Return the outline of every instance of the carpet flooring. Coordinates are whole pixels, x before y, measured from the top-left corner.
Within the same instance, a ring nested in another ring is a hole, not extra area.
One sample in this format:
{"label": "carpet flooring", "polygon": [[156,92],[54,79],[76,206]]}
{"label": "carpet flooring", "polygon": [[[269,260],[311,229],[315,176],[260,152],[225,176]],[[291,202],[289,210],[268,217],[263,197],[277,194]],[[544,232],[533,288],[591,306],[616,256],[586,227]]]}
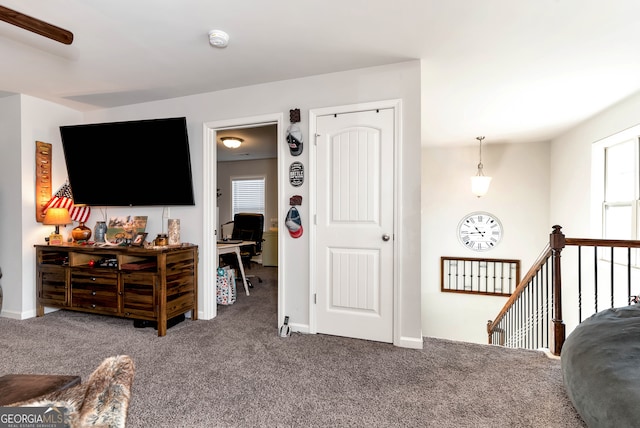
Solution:
{"label": "carpet flooring", "polygon": [[152,327],[134,328],[131,320],[60,310],[42,317],[22,321],[0,318],[0,375],[12,373],[72,374],[86,379],[105,357],[121,354],[129,355],[135,360],[136,369],[127,427],[472,427],[529,427],[562,428],[585,427],[568,398],[562,383],[560,361],[549,358],[540,352],[425,338],[423,350],[403,349],[387,344],[323,335],[294,334],[286,338],[278,337],[276,268],[260,268],[249,271],[262,277],[262,284],[255,279],[251,295],[246,297],[240,286],[236,304],[218,307],[218,316],[212,320],[185,321],[170,328],[165,337],[159,337]]}

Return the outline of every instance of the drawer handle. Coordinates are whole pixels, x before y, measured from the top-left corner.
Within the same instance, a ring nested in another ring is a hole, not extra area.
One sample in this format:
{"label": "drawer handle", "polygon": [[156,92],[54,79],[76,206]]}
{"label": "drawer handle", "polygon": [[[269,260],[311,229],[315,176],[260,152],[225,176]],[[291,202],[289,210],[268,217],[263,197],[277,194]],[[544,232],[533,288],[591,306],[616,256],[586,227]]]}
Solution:
{"label": "drawer handle", "polygon": [[91,277],[91,281],[96,281],[96,278],[95,277]]}
{"label": "drawer handle", "polygon": [[92,291],[91,295],[92,293],[92,296],[96,296],[96,291]]}
{"label": "drawer handle", "polygon": [[92,306],[91,304],[92,308],[96,309],[94,308],[96,308],[96,304],[92,304]]}

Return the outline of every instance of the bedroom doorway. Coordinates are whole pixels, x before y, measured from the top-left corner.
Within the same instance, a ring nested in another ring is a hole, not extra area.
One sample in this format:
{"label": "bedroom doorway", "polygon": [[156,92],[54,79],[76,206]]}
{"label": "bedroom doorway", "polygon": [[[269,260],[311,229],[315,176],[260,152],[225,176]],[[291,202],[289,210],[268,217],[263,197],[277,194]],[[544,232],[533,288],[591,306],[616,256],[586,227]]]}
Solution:
{"label": "bedroom doorway", "polygon": [[[204,319],[211,319],[217,315],[216,292],[215,282],[218,257],[216,245],[217,239],[222,238],[221,225],[232,219],[231,182],[233,178],[259,175],[268,177],[265,189],[265,239],[275,239],[276,243],[263,243],[263,253],[258,261],[263,262],[265,256],[277,265],[278,303],[278,320],[280,320],[282,308],[284,260],[279,255],[282,251],[279,233],[272,233],[282,210],[279,195],[283,194],[281,179],[282,163],[281,148],[285,146],[283,140],[283,114],[269,115],[222,121],[207,122],[203,124],[203,164],[204,236],[200,259],[204,278],[200,282],[199,315]],[[243,141],[238,149],[218,149],[220,140],[222,137],[235,136]],[[237,292],[245,297],[242,281],[238,281]],[[272,143],[261,145],[259,141],[266,138],[275,139]],[[260,285],[256,277],[254,287]]]}

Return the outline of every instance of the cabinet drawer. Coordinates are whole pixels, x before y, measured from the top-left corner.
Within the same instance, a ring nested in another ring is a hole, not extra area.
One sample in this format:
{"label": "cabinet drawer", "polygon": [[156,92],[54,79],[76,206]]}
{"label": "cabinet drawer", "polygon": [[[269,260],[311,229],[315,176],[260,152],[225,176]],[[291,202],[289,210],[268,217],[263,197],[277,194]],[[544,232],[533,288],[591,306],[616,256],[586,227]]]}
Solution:
{"label": "cabinet drawer", "polygon": [[117,273],[85,272],[72,272],[71,277],[71,303],[72,307],[93,310],[100,312],[118,313],[118,296]]}
{"label": "cabinet drawer", "polygon": [[152,274],[132,273],[122,274],[123,294],[123,312],[125,316],[140,316],[154,318],[157,316],[156,307],[156,292],[157,276]]}
{"label": "cabinet drawer", "polygon": [[43,268],[39,273],[39,280],[40,288],[38,291],[38,296],[40,303],[44,305],[63,306],[67,304],[67,295],[66,278],[67,272],[65,268]]}

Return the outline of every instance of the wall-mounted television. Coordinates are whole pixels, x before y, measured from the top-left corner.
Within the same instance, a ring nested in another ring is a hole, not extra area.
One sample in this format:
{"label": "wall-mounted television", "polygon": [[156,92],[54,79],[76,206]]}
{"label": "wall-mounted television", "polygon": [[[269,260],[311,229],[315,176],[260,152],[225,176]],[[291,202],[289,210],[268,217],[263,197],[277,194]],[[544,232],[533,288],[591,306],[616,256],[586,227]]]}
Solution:
{"label": "wall-mounted television", "polygon": [[60,130],[69,181],[75,204],[86,204],[92,206],[168,206],[195,205],[189,146],[185,117],[61,126]]}

